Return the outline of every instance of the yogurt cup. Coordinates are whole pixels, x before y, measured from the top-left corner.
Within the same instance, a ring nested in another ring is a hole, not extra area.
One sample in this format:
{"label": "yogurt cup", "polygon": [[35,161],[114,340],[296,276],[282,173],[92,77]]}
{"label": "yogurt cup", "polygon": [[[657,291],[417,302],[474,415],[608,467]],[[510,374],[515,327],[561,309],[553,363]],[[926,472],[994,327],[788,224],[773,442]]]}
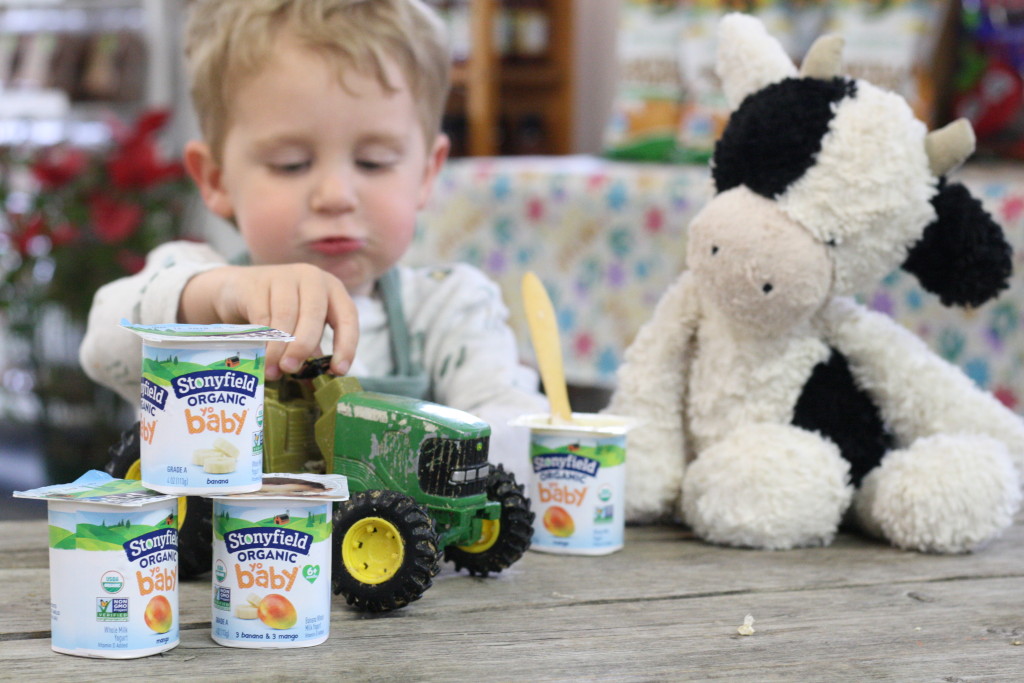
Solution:
{"label": "yogurt cup", "polygon": [[329,637],[331,600],[332,522],[332,501],[348,499],[347,479],[341,475],[281,474],[265,474],[260,492],[213,498],[214,520],[212,608],[212,638],[221,645],[246,648],[289,648],[315,646]]}
{"label": "yogurt cup", "polygon": [[626,434],[634,422],[627,418],[603,414],[573,413],[572,424],[552,424],[550,414],[522,416],[512,424],[530,428],[530,479],[527,492],[537,516],[530,550],[562,554],[599,555],[612,553],[622,548],[624,535]]}
{"label": "yogurt cup", "polygon": [[263,465],[263,397],[266,342],[289,341],[293,338],[278,330],[248,325],[133,325],[123,320],[121,325],[143,337],[140,412],[141,479],[144,485],[157,491],[179,495],[227,494],[254,491],[260,489]]}
{"label": "yogurt cup", "polygon": [[90,471],[73,483],[13,493],[17,497],[45,499],[48,503],[51,604],[51,646],[55,652],[88,657],[122,659],[143,657],[169,650],[179,643],[177,560],[177,498],[145,489],[138,481],[119,480],[97,471]]}

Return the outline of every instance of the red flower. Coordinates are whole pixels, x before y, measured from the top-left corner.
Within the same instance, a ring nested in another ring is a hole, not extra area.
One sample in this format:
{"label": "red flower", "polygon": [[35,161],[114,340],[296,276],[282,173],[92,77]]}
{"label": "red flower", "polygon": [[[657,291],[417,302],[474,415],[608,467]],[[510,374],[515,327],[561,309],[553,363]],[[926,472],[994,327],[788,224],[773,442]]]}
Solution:
{"label": "red flower", "polygon": [[52,245],[55,248],[74,243],[79,239],[81,232],[78,227],[69,222],[65,221],[50,229],[50,237]]}
{"label": "red flower", "polygon": [[107,163],[107,170],[115,187],[125,190],[138,188],[143,189],[168,180],[175,180],[182,177],[184,172],[182,165],[177,162],[167,162],[162,159],[154,139],[154,134],[164,126],[169,116],[168,110],[155,110],[140,116],[133,130],[127,130],[123,127],[112,123],[112,127],[117,146]]}
{"label": "red flower", "polygon": [[34,214],[25,224],[14,231],[12,236],[15,246],[20,254],[24,257],[29,255],[29,245],[33,238],[43,235],[46,231],[46,223],[43,217],[38,214]]}
{"label": "red flower", "polygon": [[175,162],[167,163],[161,160],[156,146],[153,141],[147,138],[141,138],[118,148],[107,163],[107,170],[115,187],[125,190],[134,189],[144,189],[168,180],[175,180],[183,176],[182,164]]}
{"label": "red flower", "polygon": [[81,173],[86,167],[88,160],[86,153],[80,149],[63,146],[56,146],[44,150],[31,166],[31,172],[44,189],[51,189],[60,187],[68,183]]}
{"label": "red flower", "polygon": [[135,127],[134,134],[139,137],[147,137],[163,129],[170,117],[170,109],[154,109],[144,113],[137,119]]}
{"label": "red flower", "polygon": [[98,237],[103,243],[111,244],[122,242],[133,234],[139,225],[143,217],[143,209],[138,205],[119,202],[106,196],[97,194],[89,197],[89,210],[90,220]]}
{"label": "red flower", "polygon": [[[108,120],[112,144],[100,147],[76,148],[69,143],[45,148],[26,158],[11,150],[0,150],[0,198],[10,197],[12,190],[9,169],[32,178],[30,197],[0,207],[9,225],[7,234],[0,232],[12,253],[21,253],[21,261],[0,274],[0,314],[26,296],[49,299],[64,306],[75,320],[85,321],[94,291],[112,277],[138,272],[145,263],[145,254],[157,245],[178,235],[185,196],[189,192],[182,165],[163,155],[157,143],[158,132],[168,124],[168,110],[143,112],[133,123],[125,123],[112,116]],[[48,259],[54,267],[51,280],[44,283],[34,279],[34,266],[42,259]],[[76,267],[76,263],[97,264],[95,268]]]}

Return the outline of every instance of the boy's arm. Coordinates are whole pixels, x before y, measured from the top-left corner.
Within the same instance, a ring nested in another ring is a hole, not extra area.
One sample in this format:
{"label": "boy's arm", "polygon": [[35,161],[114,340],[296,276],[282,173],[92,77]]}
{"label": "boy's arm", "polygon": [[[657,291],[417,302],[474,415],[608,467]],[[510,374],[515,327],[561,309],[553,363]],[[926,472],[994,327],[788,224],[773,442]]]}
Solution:
{"label": "boy's arm", "polygon": [[95,381],[115,391],[132,403],[137,402],[141,369],[141,351],[139,337],[118,326],[122,318],[138,324],[156,324],[176,322],[180,295],[187,282],[196,274],[225,264],[223,257],[206,245],[192,242],[176,241],[159,246],[148,255],[145,267],[139,273],[111,282],[97,291],[91,307],[85,336],[80,349],[80,363],[87,375]]}
{"label": "boy's arm", "polygon": [[477,269],[464,265],[457,265],[441,280],[429,276],[427,283],[407,282],[403,288],[405,312],[412,335],[423,332],[425,370],[431,374],[435,401],[473,414],[491,425],[490,460],[515,473],[518,483],[525,483],[528,472],[528,430],[523,427],[511,427],[508,422],[524,414],[541,413],[549,411],[547,399],[540,393],[537,373],[521,364],[515,336],[508,324],[508,313],[498,286]]}
{"label": "boy's arm", "polygon": [[280,362],[288,363],[286,371],[294,371],[310,356],[318,355],[325,323],[335,329],[332,368],[338,375],[347,372],[355,350],[358,331],[356,308],[340,280],[310,264],[291,264],[267,266],[229,266],[223,257],[205,244],[181,241],[165,244],[151,252],[142,272],[107,284],[95,295],[79,356],[82,367],[93,380],[118,392],[131,402],[137,401],[141,362],[140,342],[136,336],[118,326],[122,317],[139,324],[186,323],[253,323],[278,328],[296,336],[296,342],[269,344],[266,366],[267,380],[281,377]]}

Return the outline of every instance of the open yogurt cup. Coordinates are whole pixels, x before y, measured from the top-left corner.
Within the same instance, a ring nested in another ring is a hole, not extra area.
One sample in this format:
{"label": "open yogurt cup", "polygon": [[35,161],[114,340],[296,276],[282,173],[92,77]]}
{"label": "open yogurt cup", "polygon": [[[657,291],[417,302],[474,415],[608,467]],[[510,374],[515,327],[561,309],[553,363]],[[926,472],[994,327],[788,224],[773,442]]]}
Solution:
{"label": "open yogurt cup", "polygon": [[530,478],[527,489],[536,517],[531,549],[551,553],[590,555],[609,554],[622,548],[624,535],[626,434],[634,423],[631,419],[607,414],[573,413],[571,423],[552,422],[551,416],[546,413],[523,416],[512,423],[530,428]]}

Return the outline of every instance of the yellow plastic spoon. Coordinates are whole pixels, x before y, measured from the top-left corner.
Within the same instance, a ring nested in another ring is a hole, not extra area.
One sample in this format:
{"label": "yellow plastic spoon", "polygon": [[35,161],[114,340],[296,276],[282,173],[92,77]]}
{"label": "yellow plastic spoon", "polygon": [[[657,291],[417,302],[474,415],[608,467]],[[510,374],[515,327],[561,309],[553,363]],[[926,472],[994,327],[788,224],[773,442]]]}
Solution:
{"label": "yellow plastic spoon", "polygon": [[531,337],[544,388],[551,406],[553,422],[572,423],[572,417],[565,378],[557,321],[551,301],[543,284],[533,272],[525,272],[522,282],[522,295]]}

